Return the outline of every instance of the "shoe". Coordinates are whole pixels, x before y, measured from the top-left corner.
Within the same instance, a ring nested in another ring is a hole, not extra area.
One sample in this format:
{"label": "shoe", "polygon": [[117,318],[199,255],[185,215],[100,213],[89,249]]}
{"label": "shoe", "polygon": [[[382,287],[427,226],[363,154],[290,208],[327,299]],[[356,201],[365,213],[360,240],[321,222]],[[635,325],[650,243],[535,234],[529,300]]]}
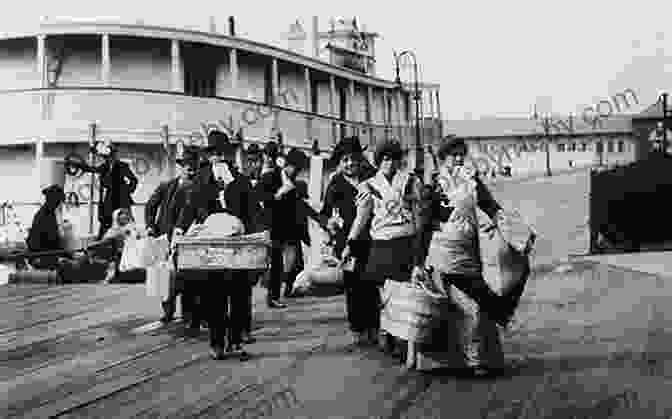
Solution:
{"label": "shoe", "polygon": [[159,320],[163,323],[168,323],[174,320],[175,307],[173,303],[167,302],[161,302],[164,313],[164,316]]}
{"label": "shoe", "polygon": [[244,344],[252,344],[256,342],[256,340],[254,337],[253,338],[249,332],[244,332],[242,335],[241,339]]}
{"label": "shoe", "polygon": [[279,309],[287,308],[287,305],[284,304],[276,300],[271,300],[267,302],[267,304],[268,308]]}
{"label": "shoe", "polygon": [[212,359],[217,360],[222,360],[226,359],[226,352],[223,348],[217,347],[215,348],[211,348],[210,353]]}

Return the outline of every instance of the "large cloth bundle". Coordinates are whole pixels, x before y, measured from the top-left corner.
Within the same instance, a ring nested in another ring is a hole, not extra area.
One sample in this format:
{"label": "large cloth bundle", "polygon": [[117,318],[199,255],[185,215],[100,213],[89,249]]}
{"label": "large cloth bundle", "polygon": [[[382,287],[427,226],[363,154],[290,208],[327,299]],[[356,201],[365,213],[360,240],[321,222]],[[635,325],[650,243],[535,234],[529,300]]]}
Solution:
{"label": "large cloth bundle", "polygon": [[316,295],[324,296],[338,294],[342,293],[344,289],[343,270],[341,266],[341,261],[336,257],[333,244],[328,238],[323,236],[319,241],[313,240],[316,248],[311,259],[311,266],[306,267],[297,277],[294,283],[292,292],[298,295]]}
{"label": "large cloth bundle", "polygon": [[454,310],[452,300],[447,296],[435,293],[422,284],[418,283],[403,282],[387,280],[382,291],[383,307],[381,314],[381,329],[399,338],[419,343],[430,343],[437,339],[436,333],[442,330],[442,324],[450,320],[451,314]]}
{"label": "large cloth bundle", "polygon": [[133,236],[126,238],[119,267],[120,272],[126,272],[135,269],[144,269],[160,261],[165,259],[169,248],[169,241],[165,235],[158,238],[143,237],[139,238]]}
{"label": "large cloth bundle", "polygon": [[197,224],[192,226],[186,234],[187,236],[210,237],[226,237],[238,235],[245,233],[244,225],[240,219],[227,213],[216,213],[210,215],[203,224]]}

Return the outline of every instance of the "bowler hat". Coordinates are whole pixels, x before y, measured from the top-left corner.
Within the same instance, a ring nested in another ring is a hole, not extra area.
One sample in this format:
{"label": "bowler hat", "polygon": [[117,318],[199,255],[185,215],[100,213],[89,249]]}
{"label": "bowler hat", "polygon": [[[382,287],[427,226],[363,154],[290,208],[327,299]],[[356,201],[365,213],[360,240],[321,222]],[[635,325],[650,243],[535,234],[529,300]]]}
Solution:
{"label": "bowler hat", "polygon": [[235,150],[234,146],[231,142],[227,134],[216,130],[212,130],[208,135],[207,139],[207,143],[203,150],[207,153],[215,153],[219,155],[224,154],[229,154]]}
{"label": "bowler hat", "polygon": [[292,165],[293,166],[300,170],[305,169],[309,167],[309,159],[307,155],[299,149],[294,148],[289,151],[285,157],[286,164]]}
{"label": "bowler hat", "polygon": [[46,187],[42,190],[42,194],[48,199],[53,199],[58,198],[61,200],[65,200],[65,193],[63,187],[57,184],[53,184],[47,187]]}
{"label": "bowler hat", "polygon": [[183,150],[178,150],[178,154],[176,158],[176,163],[180,165],[190,164],[197,164],[199,157],[199,148],[192,146],[184,146]]}
{"label": "bowler hat", "polygon": [[366,150],[366,146],[362,147],[358,137],[356,136],[352,136],[343,138],[335,147],[332,153],[330,160],[335,163],[339,162],[343,156],[356,153],[361,153]]}

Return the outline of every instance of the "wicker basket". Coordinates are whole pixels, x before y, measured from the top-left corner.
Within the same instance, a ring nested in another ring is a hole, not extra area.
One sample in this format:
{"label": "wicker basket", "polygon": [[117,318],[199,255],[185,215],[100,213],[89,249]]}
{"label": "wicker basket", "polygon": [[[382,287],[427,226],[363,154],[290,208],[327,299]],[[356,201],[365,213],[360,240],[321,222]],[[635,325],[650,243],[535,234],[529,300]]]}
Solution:
{"label": "wicker basket", "polygon": [[441,330],[442,323],[446,321],[454,310],[454,306],[450,297],[438,295],[429,292],[421,286],[405,282],[387,280],[383,292],[383,308],[381,312],[381,328],[396,337],[418,343],[431,343],[434,333]]}
{"label": "wicker basket", "polygon": [[183,237],[176,240],[177,270],[265,270],[270,266],[270,251],[271,245],[270,236],[268,232],[247,235],[226,237]]}

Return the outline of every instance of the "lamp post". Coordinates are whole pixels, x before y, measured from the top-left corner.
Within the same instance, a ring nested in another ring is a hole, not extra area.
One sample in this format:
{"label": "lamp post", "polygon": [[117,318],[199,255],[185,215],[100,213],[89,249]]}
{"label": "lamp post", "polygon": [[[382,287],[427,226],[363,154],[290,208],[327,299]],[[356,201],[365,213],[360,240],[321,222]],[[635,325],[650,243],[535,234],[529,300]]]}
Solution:
{"label": "lamp post", "polygon": [[[94,172],[91,172],[90,177],[89,200],[89,234],[93,235],[94,213],[94,206],[93,202],[94,186],[95,179]],[[95,122],[89,124],[89,166],[93,168],[94,162],[94,154],[96,142],[97,125]]]}
{"label": "lamp post", "polygon": [[[550,164],[550,152],[551,134],[550,136],[552,118],[549,114],[541,118],[542,122],[542,126],[546,140],[545,148],[546,154],[546,176],[552,176]],[[535,110],[533,117],[536,121],[540,118],[536,110],[536,105]]]}
{"label": "lamp post", "polygon": [[658,130],[662,131],[661,152],[663,155],[667,154],[667,150],[668,144],[667,140],[668,118],[670,118],[667,107],[668,99],[668,93],[664,92],[659,97],[659,101],[662,105],[662,111],[663,117],[662,122],[658,122]]}
{"label": "lamp post", "polygon": [[401,89],[402,85],[400,75],[400,61],[403,56],[408,56],[412,58],[414,70],[414,89],[415,113],[416,125],[415,129],[416,133],[416,142],[415,146],[416,152],[416,156],[415,172],[420,176],[422,175],[424,163],[424,157],[422,153],[422,145],[420,123],[420,103],[421,97],[419,89],[418,70],[417,59],[414,53],[409,50],[407,50],[400,53],[393,52],[395,61],[396,77],[396,82]]}

